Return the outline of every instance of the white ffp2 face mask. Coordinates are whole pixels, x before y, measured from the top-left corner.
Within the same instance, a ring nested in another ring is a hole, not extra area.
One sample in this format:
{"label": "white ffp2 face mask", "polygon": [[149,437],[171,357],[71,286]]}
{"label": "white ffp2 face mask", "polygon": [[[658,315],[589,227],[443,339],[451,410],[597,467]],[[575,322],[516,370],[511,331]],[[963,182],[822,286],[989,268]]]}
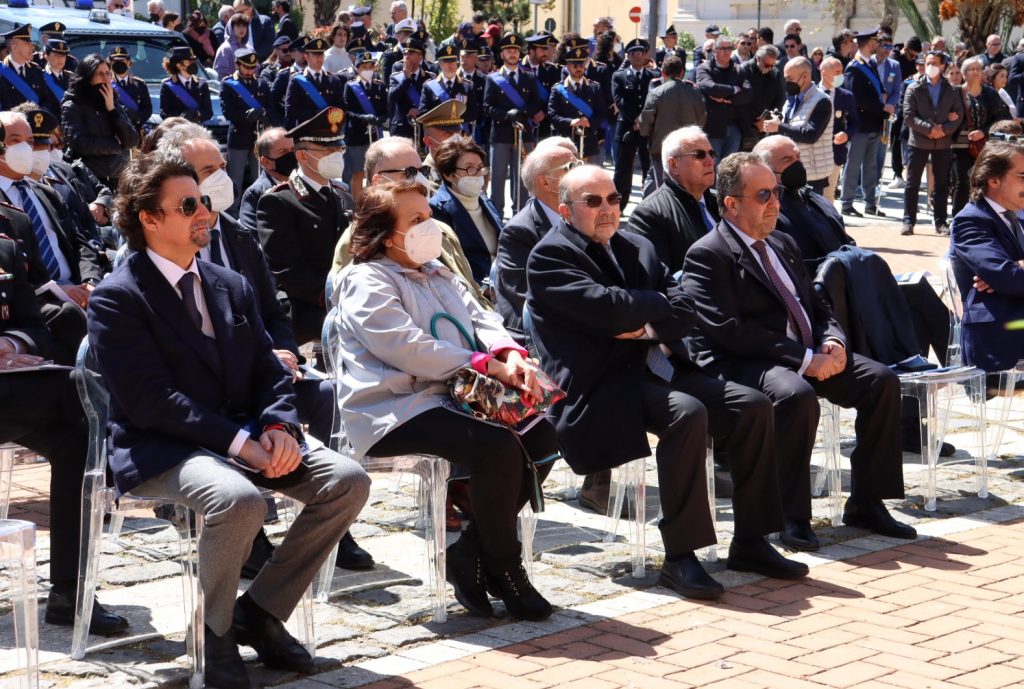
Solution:
{"label": "white ffp2 face mask", "polygon": [[466,176],[458,179],[456,185],[457,191],[464,196],[471,198],[479,197],[484,188],[485,178],[482,176]]}
{"label": "white ffp2 face mask", "polygon": [[234,199],[234,188],[233,183],[226,171],[222,169],[216,171],[205,179],[199,185],[200,194],[209,196],[211,204],[211,211],[217,213],[225,211],[232,206]]}
{"label": "white ffp2 face mask", "polygon": [[32,166],[31,175],[41,176],[48,170],[50,163],[50,156],[48,150],[38,150],[32,152]]}
{"label": "white ffp2 face mask", "polygon": [[4,155],[4,159],[8,166],[16,173],[20,175],[27,175],[31,173],[33,168],[33,153],[31,145],[27,142],[22,142],[8,147]]}
{"label": "white ffp2 face mask", "polygon": [[325,156],[317,161],[317,170],[320,175],[328,179],[340,179],[344,172],[344,158],[342,152],[336,151]]}
{"label": "white ffp2 face mask", "polygon": [[61,162],[64,160],[63,153],[60,149],[51,149],[49,152],[51,162]]}
{"label": "white ffp2 face mask", "polygon": [[941,67],[933,64],[934,65],[926,65],[925,70],[926,76],[930,79],[936,79],[941,73]]}
{"label": "white ffp2 face mask", "polygon": [[442,241],[442,230],[432,217],[428,219],[411,227],[405,232],[397,232],[405,237],[405,249],[400,249],[416,264],[421,265],[436,259],[441,255]]}

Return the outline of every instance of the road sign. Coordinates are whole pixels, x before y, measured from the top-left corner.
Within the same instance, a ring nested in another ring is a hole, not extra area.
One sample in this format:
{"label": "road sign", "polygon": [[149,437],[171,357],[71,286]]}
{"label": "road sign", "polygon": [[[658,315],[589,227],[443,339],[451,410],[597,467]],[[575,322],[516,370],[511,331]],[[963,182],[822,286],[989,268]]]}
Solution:
{"label": "road sign", "polygon": [[629,10],[628,16],[630,20],[634,23],[640,23],[642,14],[642,7],[636,6]]}

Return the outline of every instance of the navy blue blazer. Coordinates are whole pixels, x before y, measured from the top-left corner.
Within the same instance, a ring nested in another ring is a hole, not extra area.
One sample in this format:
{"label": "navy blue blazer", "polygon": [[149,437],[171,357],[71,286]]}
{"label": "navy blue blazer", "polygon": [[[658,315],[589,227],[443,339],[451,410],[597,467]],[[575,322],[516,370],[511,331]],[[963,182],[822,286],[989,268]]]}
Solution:
{"label": "navy blue blazer", "polygon": [[201,448],[224,456],[240,428],[254,422],[258,429],[277,423],[300,429],[291,376],[276,357],[251,288],[245,278],[228,269],[201,261],[197,262],[203,291],[216,336],[213,348],[190,319],[176,290],[169,284],[145,252],[137,252],[95,289],[89,303],[88,334],[105,384],[111,395],[109,438],[110,465],[118,491],[123,493],[174,467]]}
{"label": "navy blue blazer", "polygon": [[[462,204],[451,192],[445,182],[439,188],[429,202],[434,218],[449,225],[454,229],[472,270],[474,280],[479,284],[489,276],[492,262],[488,248],[471,217]],[[481,195],[480,200],[485,215],[500,238],[503,226],[500,215],[487,195]]]}
{"label": "navy blue blazer", "polygon": [[[858,113],[856,100],[851,92],[844,88],[840,87],[835,89],[833,104],[833,135],[844,131],[851,139],[858,130]],[[833,144],[834,164],[839,165],[844,165],[848,154],[849,142],[841,145]]]}
{"label": "navy blue blazer", "polygon": [[201,124],[213,116],[209,87],[206,81],[189,80],[187,87],[182,87],[187,90],[198,106],[194,109],[190,109],[177,96],[171,88],[171,76],[162,81],[159,99],[160,115],[163,120],[173,116],[180,116],[196,123]]}
{"label": "navy blue blazer", "polygon": [[[1024,358],[1024,330],[1006,330],[1006,323],[1024,318],[1024,269],[1016,263],[1024,258],[1024,251],[1003,220],[986,201],[972,201],[954,218],[951,230],[951,263],[963,303],[962,346],[964,362],[991,372],[1013,368],[1019,359]],[[974,276],[980,277],[995,290],[991,294],[977,291],[972,286]]]}

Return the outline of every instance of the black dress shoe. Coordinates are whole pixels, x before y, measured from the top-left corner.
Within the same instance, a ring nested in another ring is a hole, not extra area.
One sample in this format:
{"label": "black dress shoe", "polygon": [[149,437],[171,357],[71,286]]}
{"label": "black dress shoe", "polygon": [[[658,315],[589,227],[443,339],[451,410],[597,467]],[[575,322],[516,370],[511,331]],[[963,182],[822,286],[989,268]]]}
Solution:
{"label": "black dress shoe", "polygon": [[358,545],[350,533],[346,533],[339,543],[339,548],[335,565],[344,569],[355,570],[365,570],[372,569],[375,564],[374,560],[371,554]]}
{"label": "black dress shoe", "polygon": [[811,552],[819,550],[820,545],[818,539],[811,527],[809,521],[803,520],[796,521],[786,520],[783,529],[780,533],[780,539],[782,543],[795,550]]}
{"label": "black dress shoe", "polygon": [[852,217],[856,217],[860,218],[864,217],[863,214],[858,211],[855,208],[851,207],[849,208],[843,208],[841,212],[843,216],[844,215]]}
{"label": "black dress shoe", "polygon": [[791,580],[800,579],[807,576],[809,569],[806,564],[790,560],[784,557],[777,551],[762,537],[747,539],[734,539],[730,546],[727,564],[727,568],[737,571],[752,572],[776,579]]}
{"label": "black dress shoe", "polygon": [[245,666],[240,655],[233,627],[222,636],[215,635],[209,626],[205,626],[204,648],[205,670],[205,689],[251,689],[252,685]]}
{"label": "black dress shoe", "polygon": [[238,644],[252,647],[256,652],[261,662],[268,668],[310,674],[315,672],[315,663],[306,649],[287,631],[282,622],[261,608],[245,592],[236,602],[233,616],[232,629]]}
{"label": "black dress shoe", "polygon": [[874,207],[867,207],[864,214],[879,217],[886,217],[885,213],[876,206]]}
{"label": "black dress shoe", "polygon": [[856,501],[848,499],[844,508],[843,523],[847,525],[866,529],[881,535],[904,539],[914,539],[918,536],[915,529],[894,519],[880,500],[864,501]]}
{"label": "black dress shoe", "polygon": [[724,586],[713,578],[706,572],[694,553],[690,552],[679,558],[671,560],[666,560],[660,573],[658,583],[679,593],[685,597],[704,600],[718,600],[725,592]]}
{"label": "black dress shoe", "polygon": [[250,580],[256,578],[265,563],[270,560],[275,548],[269,539],[265,530],[261,528],[254,539],[248,558],[241,568],[241,578]]}
{"label": "black dress shoe", "polygon": [[510,615],[517,619],[531,621],[540,621],[548,618],[553,612],[552,606],[533,586],[527,575],[520,558],[516,557],[508,560],[484,562],[485,575],[489,584],[503,601]]}
{"label": "black dress shoe", "polygon": [[[44,619],[47,623],[62,626],[73,626],[75,613],[75,596],[51,591],[48,596]],[[89,628],[90,633],[101,636],[110,636],[119,634],[127,630],[129,626],[128,620],[121,616],[107,611],[96,599],[93,604]]]}
{"label": "black dress shoe", "polygon": [[474,616],[489,617],[493,616],[493,609],[488,598],[482,562],[478,545],[470,532],[465,532],[458,540],[446,549],[446,579],[453,587],[456,599]]}

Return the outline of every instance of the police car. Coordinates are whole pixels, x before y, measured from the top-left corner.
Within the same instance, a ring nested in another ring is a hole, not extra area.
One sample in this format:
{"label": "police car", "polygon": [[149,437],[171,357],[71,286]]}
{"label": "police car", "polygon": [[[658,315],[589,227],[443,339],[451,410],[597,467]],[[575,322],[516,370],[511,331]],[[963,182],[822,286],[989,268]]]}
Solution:
{"label": "police car", "polygon": [[[153,24],[106,11],[104,0],[98,0],[94,9],[92,0],[75,0],[75,7],[33,5],[31,0],[8,0],[7,5],[0,5],[0,33],[6,32],[25,22],[32,26],[33,41],[38,45],[43,45],[37,28],[56,20],[67,26],[64,35],[72,54],[79,58],[95,53],[107,56],[114,46],[123,46],[129,51],[132,61],[132,74],[143,79],[147,83],[155,112],[149,121],[151,125],[159,124],[159,97],[161,82],[167,75],[162,66],[163,58],[168,55],[172,47],[189,45],[182,35]],[[228,122],[222,115],[219,96],[220,84],[213,71],[209,70],[207,74],[214,116],[204,124],[219,141],[222,148],[226,147]]]}

